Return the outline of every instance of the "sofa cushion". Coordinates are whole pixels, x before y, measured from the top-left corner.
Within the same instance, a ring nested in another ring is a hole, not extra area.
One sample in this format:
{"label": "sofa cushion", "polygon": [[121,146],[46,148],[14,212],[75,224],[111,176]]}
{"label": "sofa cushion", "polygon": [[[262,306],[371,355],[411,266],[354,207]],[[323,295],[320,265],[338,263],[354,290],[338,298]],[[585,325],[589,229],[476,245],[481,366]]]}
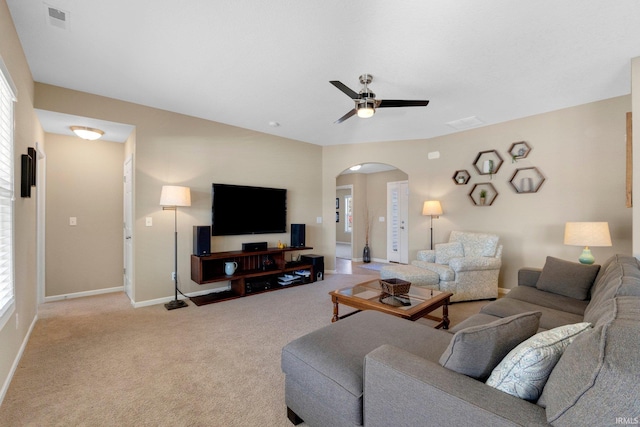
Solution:
{"label": "sofa cushion", "polygon": [[484,325],[468,327],[455,333],[448,346],[440,358],[439,362],[443,367],[483,381],[487,379],[494,368],[506,355],[510,351],[521,342],[535,334],[538,328],[541,312],[528,312],[500,319]]}
{"label": "sofa cushion", "polygon": [[562,311],[579,315],[584,315],[584,313],[589,301],[584,301],[553,293],[544,291],[531,286],[517,286],[509,291],[504,298],[511,298]]}
{"label": "sofa cushion", "polygon": [[542,290],[566,296],[580,300],[585,300],[588,298],[590,289],[593,284],[600,267],[599,265],[585,265],[567,261],[548,256],[537,283],[536,287]]}
{"label": "sofa cushion", "polygon": [[439,264],[449,264],[450,259],[464,256],[464,251],[463,246],[461,242],[451,242],[449,243],[441,243],[435,245],[435,255],[436,257],[435,262]]}
{"label": "sofa cushion", "polygon": [[582,315],[570,313],[559,309],[550,308],[530,302],[523,301],[513,298],[508,298],[504,297],[492,302],[486,305],[481,308],[481,313],[487,314],[499,317],[505,317],[520,313],[531,311],[540,311],[542,314],[539,327],[542,329],[551,329],[563,325],[581,322],[584,320]]}
{"label": "sofa cushion", "polygon": [[574,339],[579,334],[591,327],[590,323],[583,322],[575,324],[567,325],[541,332],[526,340],[514,348],[494,369],[486,383],[490,386],[522,399],[533,401],[537,401],[551,372],[560,358],[564,350]]}
{"label": "sofa cushion", "polygon": [[638,337],[640,330],[640,297],[618,297],[612,300],[612,308],[593,329],[580,335],[567,348],[551,374],[543,392],[542,398],[546,403],[547,420],[554,426],[575,426],[578,420],[588,420],[589,425],[614,425],[617,419],[638,418],[638,396],[640,396],[640,383],[637,376],[640,371],[640,341]]}

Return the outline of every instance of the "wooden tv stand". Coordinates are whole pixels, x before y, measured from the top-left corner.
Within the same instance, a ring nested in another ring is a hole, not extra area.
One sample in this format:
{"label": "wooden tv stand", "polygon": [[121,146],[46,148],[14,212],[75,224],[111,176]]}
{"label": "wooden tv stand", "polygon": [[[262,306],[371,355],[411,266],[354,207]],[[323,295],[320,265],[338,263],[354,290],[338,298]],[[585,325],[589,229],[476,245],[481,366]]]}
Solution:
{"label": "wooden tv stand", "polygon": [[[285,257],[286,253],[314,249],[311,247],[289,247],[285,248],[270,248],[258,251],[234,251],[218,252],[203,256],[191,255],[191,279],[199,285],[223,281],[231,281],[231,290],[222,292],[214,292],[210,294],[189,298],[197,305],[201,305],[245,296],[267,291],[308,283],[315,281],[315,272],[312,264],[299,262],[288,262]],[[308,280],[302,276],[300,282],[284,286],[279,284],[278,278],[286,274],[293,275],[294,272],[301,270],[309,271]],[[234,274],[230,276],[225,274],[224,267],[226,262],[236,262],[238,266]]]}

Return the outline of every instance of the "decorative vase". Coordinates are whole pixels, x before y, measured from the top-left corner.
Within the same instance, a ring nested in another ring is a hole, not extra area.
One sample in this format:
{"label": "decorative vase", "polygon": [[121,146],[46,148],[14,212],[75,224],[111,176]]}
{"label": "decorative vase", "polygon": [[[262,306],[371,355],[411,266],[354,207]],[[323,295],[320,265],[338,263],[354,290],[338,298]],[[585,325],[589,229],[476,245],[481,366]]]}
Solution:
{"label": "decorative vase", "polygon": [[363,251],[363,262],[365,263],[369,263],[371,260],[370,253],[370,249],[368,244],[365,244]]}

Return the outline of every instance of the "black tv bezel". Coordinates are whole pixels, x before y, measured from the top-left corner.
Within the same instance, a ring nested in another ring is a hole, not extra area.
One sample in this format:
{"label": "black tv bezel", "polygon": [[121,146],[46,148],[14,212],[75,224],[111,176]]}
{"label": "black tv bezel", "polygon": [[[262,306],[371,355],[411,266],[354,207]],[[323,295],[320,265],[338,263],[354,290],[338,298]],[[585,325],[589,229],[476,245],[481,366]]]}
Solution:
{"label": "black tv bezel", "polygon": [[[232,236],[247,235],[270,234],[279,234],[286,233],[288,228],[287,215],[287,199],[288,193],[286,188],[281,188],[261,186],[218,183],[212,183],[211,220],[211,236]],[[282,227],[274,228],[255,228],[227,230],[218,230],[215,225],[215,212],[216,208],[215,203],[215,194],[216,186],[226,188],[224,189],[236,188],[240,190],[257,191],[261,191],[273,193],[283,194],[284,198],[284,208],[279,210],[282,211]]]}

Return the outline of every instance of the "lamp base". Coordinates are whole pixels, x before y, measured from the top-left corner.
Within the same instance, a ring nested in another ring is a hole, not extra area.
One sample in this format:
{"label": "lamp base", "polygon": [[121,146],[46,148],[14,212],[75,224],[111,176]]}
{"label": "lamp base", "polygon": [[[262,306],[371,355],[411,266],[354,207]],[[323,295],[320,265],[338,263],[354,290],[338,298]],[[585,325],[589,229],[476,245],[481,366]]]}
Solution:
{"label": "lamp base", "polygon": [[186,307],[189,305],[184,301],[182,300],[174,300],[170,302],[165,304],[165,308],[168,310],[171,310]]}
{"label": "lamp base", "polygon": [[594,263],[595,259],[590,250],[588,247],[585,247],[581,255],[578,259],[580,263],[589,265]]}

